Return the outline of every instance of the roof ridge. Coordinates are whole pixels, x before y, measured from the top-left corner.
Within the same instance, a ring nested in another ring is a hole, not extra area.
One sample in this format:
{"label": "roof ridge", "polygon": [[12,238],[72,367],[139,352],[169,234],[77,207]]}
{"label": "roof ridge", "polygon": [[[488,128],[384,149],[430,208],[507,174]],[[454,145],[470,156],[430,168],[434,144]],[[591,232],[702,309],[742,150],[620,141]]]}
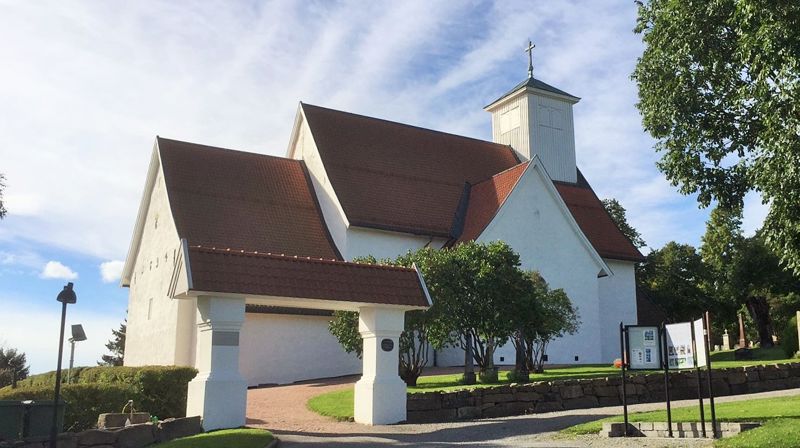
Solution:
{"label": "roof ridge", "polygon": [[412,128],[432,133],[445,135],[479,142],[487,144],[498,150],[508,150],[513,152],[513,148],[509,145],[506,145],[494,142],[473,137],[466,136],[419,126],[366,115],[325,107],[307,103],[301,101],[301,105],[335,112],[375,121],[377,121],[400,126]]}
{"label": "roof ridge", "polygon": [[165,141],[182,144],[190,145],[195,147],[199,150],[224,151],[234,152],[250,156],[262,157],[267,158],[285,160],[283,161],[299,162],[300,160],[291,158],[267,154],[244,150],[208,145],[204,144],[168,138],[162,137],[157,135],[156,138],[159,141]]}
{"label": "roof ridge", "polygon": [[363,263],[357,262],[301,256],[294,255],[278,254],[269,252],[249,251],[241,249],[221,248],[196,245],[189,246],[189,250],[219,254],[239,256],[265,258],[269,258],[290,261],[298,261],[312,263],[335,265],[342,265],[354,267],[367,268],[408,272],[416,272],[413,268],[380,264]]}

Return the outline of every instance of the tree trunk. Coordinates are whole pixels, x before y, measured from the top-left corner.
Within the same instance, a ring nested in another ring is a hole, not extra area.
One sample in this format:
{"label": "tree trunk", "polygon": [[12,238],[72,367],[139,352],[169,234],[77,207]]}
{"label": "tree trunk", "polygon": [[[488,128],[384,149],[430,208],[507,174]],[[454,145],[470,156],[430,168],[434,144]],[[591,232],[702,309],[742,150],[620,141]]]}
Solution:
{"label": "tree trunk", "polygon": [[471,385],[476,383],[476,379],[474,370],[472,340],[471,335],[467,332],[465,343],[465,350],[464,379],[464,384]]}
{"label": "tree trunk", "polygon": [[769,314],[769,304],[766,297],[749,297],[746,302],[747,309],[750,315],[757,327],[760,345],[763,348],[773,347],[773,330],[771,320]]}

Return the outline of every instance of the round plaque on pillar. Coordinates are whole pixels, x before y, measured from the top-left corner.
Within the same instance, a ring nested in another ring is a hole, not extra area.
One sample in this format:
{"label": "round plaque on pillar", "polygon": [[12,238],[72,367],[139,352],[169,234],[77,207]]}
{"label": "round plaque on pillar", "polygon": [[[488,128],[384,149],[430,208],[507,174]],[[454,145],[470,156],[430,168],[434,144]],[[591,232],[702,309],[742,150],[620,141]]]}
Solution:
{"label": "round plaque on pillar", "polygon": [[393,340],[386,338],[385,338],[381,340],[381,346],[382,350],[388,352],[392,351],[394,344]]}

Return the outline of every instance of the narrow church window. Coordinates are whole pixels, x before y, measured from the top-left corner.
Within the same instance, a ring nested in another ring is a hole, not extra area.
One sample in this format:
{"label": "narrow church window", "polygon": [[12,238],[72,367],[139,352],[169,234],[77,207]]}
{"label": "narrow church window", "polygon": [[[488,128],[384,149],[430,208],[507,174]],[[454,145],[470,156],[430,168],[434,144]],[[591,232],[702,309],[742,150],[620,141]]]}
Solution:
{"label": "narrow church window", "polygon": [[155,215],[154,218],[154,228],[157,229],[158,227],[158,215]]}
{"label": "narrow church window", "polygon": [[151,318],[152,312],[153,298],[151,298],[148,300],[147,319],[148,320],[152,319]]}

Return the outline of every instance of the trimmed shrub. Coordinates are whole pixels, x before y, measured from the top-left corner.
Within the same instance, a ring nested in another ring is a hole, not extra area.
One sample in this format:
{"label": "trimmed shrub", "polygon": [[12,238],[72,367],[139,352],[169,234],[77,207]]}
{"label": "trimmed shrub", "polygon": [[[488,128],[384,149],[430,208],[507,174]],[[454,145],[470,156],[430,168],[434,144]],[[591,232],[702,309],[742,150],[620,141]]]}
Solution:
{"label": "trimmed shrub", "polygon": [[138,410],[148,412],[160,418],[181,417],[185,416],[187,394],[187,384],[197,375],[197,370],[190,367],[168,366],[154,366],[132,367],[120,366],[118,367],[95,367],[84,370],[81,374],[80,381],[89,383],[91,382],[111,384],[128,384],[134,386],[137,390],[139,399],[134,401],[134,407]]}
{"label": "trimmed shrub", "polygon": [[[100,367],[89,367],[73,368],[73,380],[80,385],[119,385],[127,387],[134,391],[128,398],[134,400],[134,407],[138,410],[150,413],[160,418],[185,417],[187,394],[187,384],[197,375],[197,370],[191,367],[167,366],[148,366],[138,367],[116,366],[102,366]],[[41,388],[52,391],[55,383],[55,372],[48,372],[43,374],[33,376],[18,384],[24,389],[34,389]],[[9,387],[0,389],[0,393],[7,393],[13,391]],[[120,406],[115,408],[114,412],[121,410]],[[73,386],[77,384],[67,385],[62,386]],[[93,418],[96,422],[97,415]]]}
{"label": "trimmed shrub", "polygon": [[798,339],[797,318],[796,316],[789,319],[782,334],[781,342],[781,346],[787,358],[791,358],[795,356],[800,349],[800,345]]}
{"label": "trimmed shrub", "polygon": [[493,384],[499,382],[498,377],[498,370],[496,367],[491,369],[486,369],[479,371],[478,376],[479,382],[486,384]]}
{"label": "trimmed shrub", "polygon": [[529,372],[525,371],[519,371],[515,369],[508,372],[507,379],[508,377],[509,382],[516,383],[529,383],[530,379]]}
{"label": "trimmed shrub", "polygon": [[[126,384],[66,384],[62,385],[62,396],[66,403],[64,426],[65,431],[80,431],[95,427],[100,413],[115,412],[120,412],[125,404],[130,399],[136,400],[137,392],[133,386]],[[53,400],[53,386],[37,386],[19,387],[15,389],[5,389],[0,392],[0,400]]]}

